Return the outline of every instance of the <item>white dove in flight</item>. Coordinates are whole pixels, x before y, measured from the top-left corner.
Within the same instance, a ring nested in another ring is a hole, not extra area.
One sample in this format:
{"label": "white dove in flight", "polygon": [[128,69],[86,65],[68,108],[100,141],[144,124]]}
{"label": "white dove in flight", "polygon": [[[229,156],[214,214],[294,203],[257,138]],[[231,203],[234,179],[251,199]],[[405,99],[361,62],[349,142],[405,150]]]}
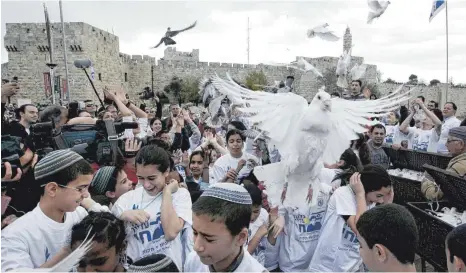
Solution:
{"label": "white dove in flight", "polygon": [[347,78],[346,78],[351,61],[351,55],[350,51],[345,51],[340,57],[337,64],[336,70],[336,74],[338,78],[337,81],[337,86],[338,86],[342,88],[347,88],[348,86]]}
{"label": "white dove in flight", "polygon": [[328,29],[329,25],[330,24],[326,23],[325,24],[318,26],[308,30],[307,33],[307,37],[310,38],[318,37],[324,40],[329,41],[338,41],[340,38],[334,34],[334,32]]}
{"label": "white dove in flight", "polygon": [[365,64],[360,64],[362,65],[355,64],[351,70],[350,73],[352,81],[353,80],[357,80],[363,78],[365,74],[367,69],[367,65]]}
{"label": "white dove in flight", "polygon": [[302,71],[306,72],[309,71],[313,72],[316,76],[320,77],[324,77],[323,76],[319,70],[317,69],[303,58],[301,56],[296,62],[292,62],[290,66],[289,64],[288,67],[289,67]]}
{"label": "white dove in flight", "polygon": [[375,18],[379,18],[386,10],[388,6],[390,3],[390,1],[384,1],[372,0],[368,0],[368,4],[370,9],[368,16],[367,23],[369,24],[373,23],[372,22]]}
{"label": "white dove in flight", "polygon": [[228,80],[223,80],[217,76],[212,81],[217,90],[229,96],[243,100],[243,107],[238,110],[249,114],[245,117],[252,124],[257,124],[257,128],[271,139],[271,143],[279,150],[282,157],[282,162],[257,167],[253,170],[257,178],[265,183],[272,207],[281,203],[281,195],[287,182],[285,205],[297,206],[302,205],[306,198],[316,204],[318,198],[312,198],[312,192],[318,191],[320,182],[318,177],[325,163],[332,163],[338,161],[341,155],[350,145],[351,140],[359,139],[357,133],[365,133],[367,130],[366,126],[371,126],[379,122],[370,120],[370,117],[377,117],[382,116],[397,108],[398,104],[409,99],[407,94],[398,94],[401,88],[388,96],[377,100],[357,101],[350,101],[337,98],[331,98],[330,94],[324,91],[318,91],[310,104],[301,96],[291,93],[281,93],[275,94],[264,92],[255,92],[241,87],[232,80],[227,73]]}

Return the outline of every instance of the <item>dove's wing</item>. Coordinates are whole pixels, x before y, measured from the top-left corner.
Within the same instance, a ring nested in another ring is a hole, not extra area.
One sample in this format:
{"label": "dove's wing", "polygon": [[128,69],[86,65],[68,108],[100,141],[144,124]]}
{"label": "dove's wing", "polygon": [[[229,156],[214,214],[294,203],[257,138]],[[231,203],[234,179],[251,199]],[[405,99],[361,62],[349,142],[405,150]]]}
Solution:
{"label": "dove's wing", "polygon": [[366,64],[358,65],[356,64],[351,70],[351,74],[352,80],[357,80],[363,78],[366,72],[367,66]]}
{"label": "dove's wing", "polygon": [[382,7],[379,2],[378,0],[368,0],[368,4],[369,8],[373,11],[380,11],[378,10],[382,9]]}
{"label": "dove's wing", "polygon": [[221,106],[222,102],[225,98],[226,96],[224,95],[222,95],[218,97],[213,99],[210,103],[208,107],[210,115],[213,117],[214,117],[219,114],[218,113]]}
{"label": "dove's wing", "polygon": [[186,28],[180,30],[170,31],[169,36],[170,37],[174,37],[180,33],[191,29],[195,27],[197,23],[197,21],[194,22],[194,23]]}
{"label": "dove's wing", "polygon": [[327,138],[327,146],[323,155],[323,159],[325,163],[333,163],[339,160],[341,155],[349,146],[351,140],[358,139],[357,133],[365,133],[368,126],[372,126],[380,122],[370,120],[371,117],[378,117],[386,115],[389,112],[398,109],[399,104],[409,99],[409,94],[400,94],[403,85],[398,90],[388,96],[382,98],[377,100],[352,101],[336,98],[332,98],[332,108],[330,118],[331,129]]}
{"label": "dove's wing", "polygon": [[329,32],[316,32],[316,35],[320,38],[327,41],[339,41],[337,40],[341,39],[332,32],[328,31]]}
{"label": "dove's wing", "polygon": [[214,86],[222,93],[230,97],[230,95],[242,99],[248,107],[240,108],[239,110],[246,113],[251,113],[246,118],[252,124],[258,123],[257,128],[273,140],[280,152],[287,153],[282,149],[286,149],[287,140],[287,136],[293,133],[300,118],[308,106],[308,102],[301,96],[291,93],[282,93],[274,94],[266,92],[255,92],[241,87],[234,82],[227,73],[229,80],[227,81],[216,76],[213,81]]}
{"label": "dove's wing", "polygon": [[323,77],[323,76],[320,71],[311,64],[308,62],[303,58],[300,59],[300,60],[304,65],[304,69],[307,71],[312,71],[315,75],[319,77]]}

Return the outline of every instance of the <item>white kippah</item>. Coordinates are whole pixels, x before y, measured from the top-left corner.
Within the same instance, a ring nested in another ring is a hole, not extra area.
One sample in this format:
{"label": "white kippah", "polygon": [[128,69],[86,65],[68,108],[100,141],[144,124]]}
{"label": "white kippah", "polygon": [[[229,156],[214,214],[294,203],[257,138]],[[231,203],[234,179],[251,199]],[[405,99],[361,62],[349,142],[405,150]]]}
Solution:
{"label": "white kippah", "polygon": [[248,191],[244,187],[234,183],[230,183],[224,182],[226,183],[217,183],[213,185],[208,188],[202,193],[201,197],[211,197],[216,198],[238,204],[252,205],[252,200],[250,195]]}

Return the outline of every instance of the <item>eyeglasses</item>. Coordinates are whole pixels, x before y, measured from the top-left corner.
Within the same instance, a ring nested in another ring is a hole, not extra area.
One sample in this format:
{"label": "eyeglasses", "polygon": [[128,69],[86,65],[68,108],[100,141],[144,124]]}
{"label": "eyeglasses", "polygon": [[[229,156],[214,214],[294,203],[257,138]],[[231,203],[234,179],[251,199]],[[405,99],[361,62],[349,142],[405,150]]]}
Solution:
{"label": "eyeglasses", "polygon": [[[88,191],[89,185],[82,186],[78,187],[71,187],[58,184],[57,185],[62,188],[67,188],[75,190],[79,192],[79,193],[83,193],[83,191]],[[48,184],[43,184],[45,185],[41,185],[41,187],[44,187]]]}
{"label": "eyeglasses", "polygon": [[447,143],[451,143],[452,142],[457,141],[464,142],[462,140],[458,139],[447,139]]}

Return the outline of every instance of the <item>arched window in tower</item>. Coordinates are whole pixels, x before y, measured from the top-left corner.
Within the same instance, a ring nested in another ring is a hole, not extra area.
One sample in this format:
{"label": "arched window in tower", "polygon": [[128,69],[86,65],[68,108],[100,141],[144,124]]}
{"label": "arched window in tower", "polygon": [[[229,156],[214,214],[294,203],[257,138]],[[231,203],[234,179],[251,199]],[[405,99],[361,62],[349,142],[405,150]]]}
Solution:
{"label": "arched window in tower", "polygon": [[98,73],[98,77],[99,81],[102,81],[101,73]]}
{"label": "arched window in tower", "polygon": [[127,74],[128,73],[124,73],[124,79],[126,83],[128,81]]}

